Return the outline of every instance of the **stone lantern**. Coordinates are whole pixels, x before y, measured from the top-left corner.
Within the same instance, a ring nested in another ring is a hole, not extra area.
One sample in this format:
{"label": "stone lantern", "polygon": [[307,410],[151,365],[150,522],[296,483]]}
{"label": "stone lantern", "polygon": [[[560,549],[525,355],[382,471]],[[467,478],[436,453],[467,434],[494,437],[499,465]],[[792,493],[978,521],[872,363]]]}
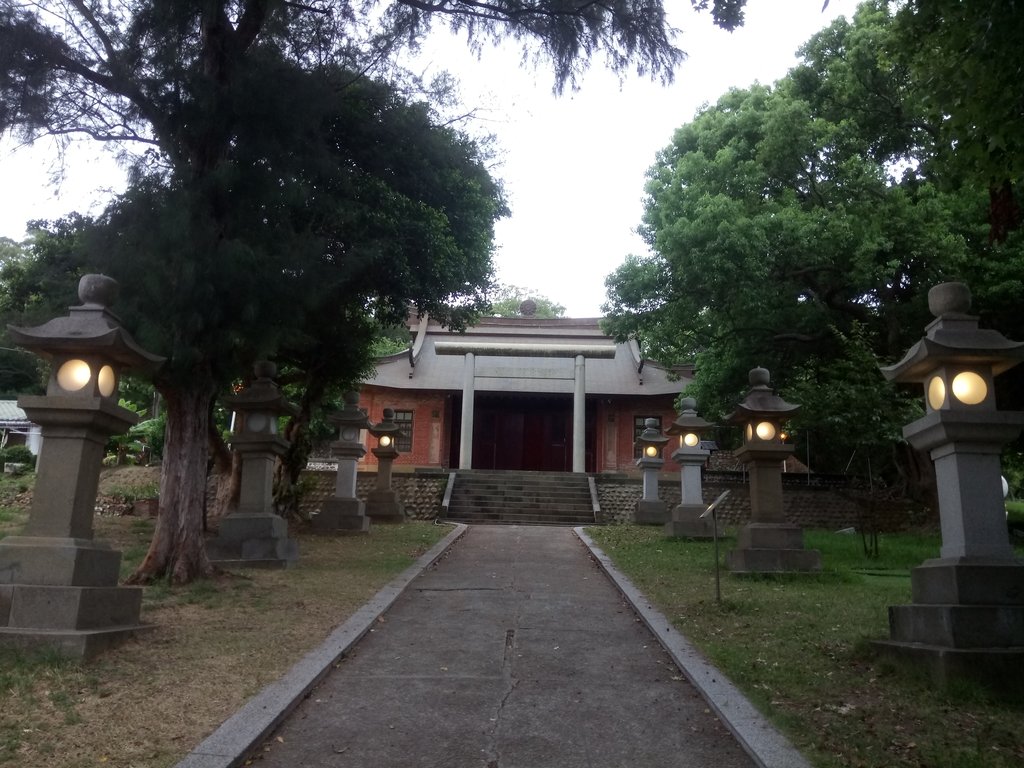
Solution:
{"label": "stone lantern", "polygon": [[667,506],[659,497],[658,474],[665,463],[660,454],[670,439],[662,434],[658,420],[654,418],[647,418],[645,422],[645,428],[637,438],[637,442],[641,449],[641,456],[636,463],[641,469],[643,481],[643,497],[637,501],[635,511],[635,522],[639,524],[648,524],[661,525],[666,522]]}
{"label": "stone lantern", "polygon": [[312,519],[313,530],[319,533],[330,533],[353,535],[368,533],[370,522],[365,513],[365,503],[357,497],[357,463],[366,453],[362,438],[362,431],[370,427],[366,414],[358,407],[359,395],[357,391],[345,392],[343,409],[330,417],[330,422],[338,427],[339,439],[331,444],[332,454],[337,458],[338,464],[335,493]]}
{"label": "stone lantern", "polygon": [[888,380],[924,384],[926,415],[903,428],[904,437],[916,450],[928,452],[934,463],[942,538],[941,555],[912,570],[912,605],[889,607],[891,640],[878,644],[891,652],[914,659],[926,667],[940,685],[956,677],[969,677],[1000,688],[1024,683],[1024,564],[1016,559],[1009,540],[1001,489],[1000,456],[1002,446],[1016,437],[1024,424],[1024,412],[997,411],[993,391],[994,377],[1024,360],[1024,343],[1010,341],[997,331],[978,328],[978,318],[969,314],[971,294],[963,283],[947,283],[934,286],[928,294],[929,308],[936,319],[926,327],[926,333],[897,364],[881,369]]}
{"label": "stone lantern", "polygon": [[800,409],[798,405],[787,403],[770,389],[770,374],[766,369],[758,367],[751,370],[748,377],[750,388],[745,398],[727,420],[743,429],[743,446],[734,453],[748,470],[751,520],[739,533],[736,548],[727,554],[727,566],[735,572],[755,572],[815,571],[820,569],[820,554],[815,550],[804,550],[802,528],[785,521],[781,475],[784,460],[796,450],[782,441],[782,423]]}
{"label": "stone lantern", "polygon": [[139,420],[136,414],[118,405],[118,379],[124,369],[153,372],[164,360],[141,349],[107,308],[116,299],[118,284],[104,275],[85,275],[79,283],[80,306],[70,308],[69,315],[32,328],[8,327],[14,342],[50,361],[51,369],[45,396],[20,396],[18,403],[30,420],[41,426],[43,442],[37,465],[37,477],[29,518],[22,535],[0,540],[0,642],[29,646],[48,645],[71,657],[88,658],[140,629],[141,587],[118,587],[121,553],[93,539],[93,519],[100,470],[108,437],[125,432]]}
{"label": "stone lantern", "polygon": [[235,413],[236,419],[230,447],[241,456],[241,476],[238,508],[221,521],[217,537],[206,544],[210,561],[224,567],[256,567],[273,568],[288,567],[298,560],[297,541],[288,537],[288,524],[273,509],[273,475],[276,462],[287,450],[290,443],[278,434],[278,417],[283,414],[294,414],[298,410],[285,400],[273,379],[277,372],[276,366],[268,361],[259,361],[254,367],[255,380],[238,394],[224,398],[224,405]]}
{"label": "stone lantern", "polygon": [[404,522],[405,518],[404,506],[397,493],[392,487],[392,468],[394,459],[399,455],[395,442],[400,432],[400,428],[394,421],[394,409],[384,408],[382,422],[369,427],[369,433],[378,439],[378,446],[371,450],[378,462],[376,486],[368,495],[366,505],[366,514],[375,522]]}
{"label": "stone lantern", "polygon": [[667,435],[679,437],[679,446],[670,457],[680,465],[681,503],[671,510],[671,517],[664,527],[665,536],[698,539],[713,538],[715,524],[711,516],[703,516],[706,510],[702,494],[701,471],[711,452],[701,446],[702,439],[714,426],[696,413],[697,402],[692,398],[683,398],[680,403],[681,410],[677,418],[666,431]]}

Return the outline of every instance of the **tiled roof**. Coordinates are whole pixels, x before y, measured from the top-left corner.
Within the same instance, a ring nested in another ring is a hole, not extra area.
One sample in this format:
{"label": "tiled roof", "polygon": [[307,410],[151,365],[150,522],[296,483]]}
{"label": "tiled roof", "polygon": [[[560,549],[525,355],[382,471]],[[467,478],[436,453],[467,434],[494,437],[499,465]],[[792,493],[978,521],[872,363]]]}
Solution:
{"label": "tiled roof", "polygon": [[15,422],[20,421],[27,422],[28,420],[24,411],[18,407],[16,400],[0,400],[0,422]]}
{"label": "tiled roof", "polygon": [[[479,392],[503,392],[573,394],[574,348],[589,356],[585,364],[587,394],[600,395],[655,395],[678,394],[692,377],[692,369],[669,369],[641,358],[635,342],[616,343],[600,329],[599,319],[485,318],[462,334],[454,333],[428,320],[410,324],[416,335],[411,351],[378,359],[375,375],[363,383],[367,385],[406,390],[462,391],[464,356],[460,354],[439,354],[435,342],[456,342],[469,349],[492,349],[494,354],[477,353],[475,365],[475,389]],[[522,356],[515,355],[516,348],[528,349]]]}

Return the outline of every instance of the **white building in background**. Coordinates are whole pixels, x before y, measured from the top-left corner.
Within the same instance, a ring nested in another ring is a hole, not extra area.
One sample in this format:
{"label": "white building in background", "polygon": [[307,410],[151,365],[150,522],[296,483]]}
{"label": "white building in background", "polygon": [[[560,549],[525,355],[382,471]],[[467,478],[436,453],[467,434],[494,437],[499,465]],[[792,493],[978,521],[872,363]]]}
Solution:
{"label": "white building in background", "polygon": [[41,430],[39,426],[29,421],[24,411],[17,404],[16,400],[0,400],[0,449],[13,445],[26,445],[34,455],[38,455],[41,445]]}

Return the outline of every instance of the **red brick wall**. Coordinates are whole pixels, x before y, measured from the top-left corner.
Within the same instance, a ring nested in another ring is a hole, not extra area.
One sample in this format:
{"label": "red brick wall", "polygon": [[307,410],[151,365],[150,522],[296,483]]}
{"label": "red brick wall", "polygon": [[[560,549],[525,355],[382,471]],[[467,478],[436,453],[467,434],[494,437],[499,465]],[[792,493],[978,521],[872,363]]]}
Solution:
{"label": "red brick wall", "polygon": [[[412,451],[400,454],[395,461],[395,466],[447,466],[449,446],[448,426],[445,420],[446,395],[435,392],[397,392],[389,390],[365,389],[361,395],[359,406],[366,410],[371,423],[378,423],[383,417],[383,408],[413,412]],[[367,453],[359,466],[376,467],[377,461],[370,450],[376,446],[376,439],[369,435],[367,442]]]}
{"label": "red brick wall", "polygon": [[[451,435],[450,396],[437,392],[400,392],[366,387],[362,392],[359,405],[366,410],[372,424],[381,421],[384,407],[413,411],[413,451],[398,456],[395,465],[431,467],[448,466]],[[635,416],[660,416],[663,431],[676,419],[673,395],[659,397],[615,398],[588,397],[588,408],[596,408],[594,450],[596,471],[638,472],[633,453],[633,420]],[[669,458],[679,443],[671,437],[663,452],[666,472],[679,471],[679,466]],[[359,467],[375,468],[377,461],[370,451],[377,443],[372,436],[367,439],[367,453]]]}
{"label": "red brick wall", "polygon": [[[662,432],[676,419],[673,395],[655,398],[624,398],[612,400],[601,399],[598,409],[596,427],[598,471],[639,472],[634,459],[633,433],[634,416],[661,417]],[[669,457],[678,445],[677,438],[670,438],[662,454],[665,461],[664,471],[678,471],[679,466]]]}

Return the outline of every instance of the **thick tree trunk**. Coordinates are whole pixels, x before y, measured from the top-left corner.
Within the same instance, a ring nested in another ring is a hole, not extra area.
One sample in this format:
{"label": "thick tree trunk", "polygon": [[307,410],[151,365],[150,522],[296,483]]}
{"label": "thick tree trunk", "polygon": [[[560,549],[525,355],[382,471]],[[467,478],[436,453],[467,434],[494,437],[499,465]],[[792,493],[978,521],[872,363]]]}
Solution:
{"label": "thick tree trunk", "polygon": [[172,584],[184,584],[214,574],[214,569],[206,555],[203,527],[203,509],[206,491],[209,405],[214,393],[206,377],[198,376],[190,386],[162,391],[167,408],[167,422],[163,464],[160,485],[160,510],[155,531],[148,553],[128,582],[136,584],[168,579]]}
{"label": "thick tree trunk", "polygon": [[298,411],[288,422],[283,435],[289,442],[289,448],[276,464],[274,476],[274,500],[277,513],[286,518],[304,519],[300,508],[300,497],[298,482],[302,472],[306,467],[311,449],[308,429],[313,410],[322,402],[325,392],[325,383],[311,371],[307,376],[302,396],[298,405]]}
{"label": "thick tree trunk", "polygon": [[241,482],[241,458],[239,454],[231,450],[213,425],[212,420],[209,426],[209,445],[215,477],[215,486],[214,503],[212,509],[208,509],[207,522],[218,521],[237,508],[240,496]]}

